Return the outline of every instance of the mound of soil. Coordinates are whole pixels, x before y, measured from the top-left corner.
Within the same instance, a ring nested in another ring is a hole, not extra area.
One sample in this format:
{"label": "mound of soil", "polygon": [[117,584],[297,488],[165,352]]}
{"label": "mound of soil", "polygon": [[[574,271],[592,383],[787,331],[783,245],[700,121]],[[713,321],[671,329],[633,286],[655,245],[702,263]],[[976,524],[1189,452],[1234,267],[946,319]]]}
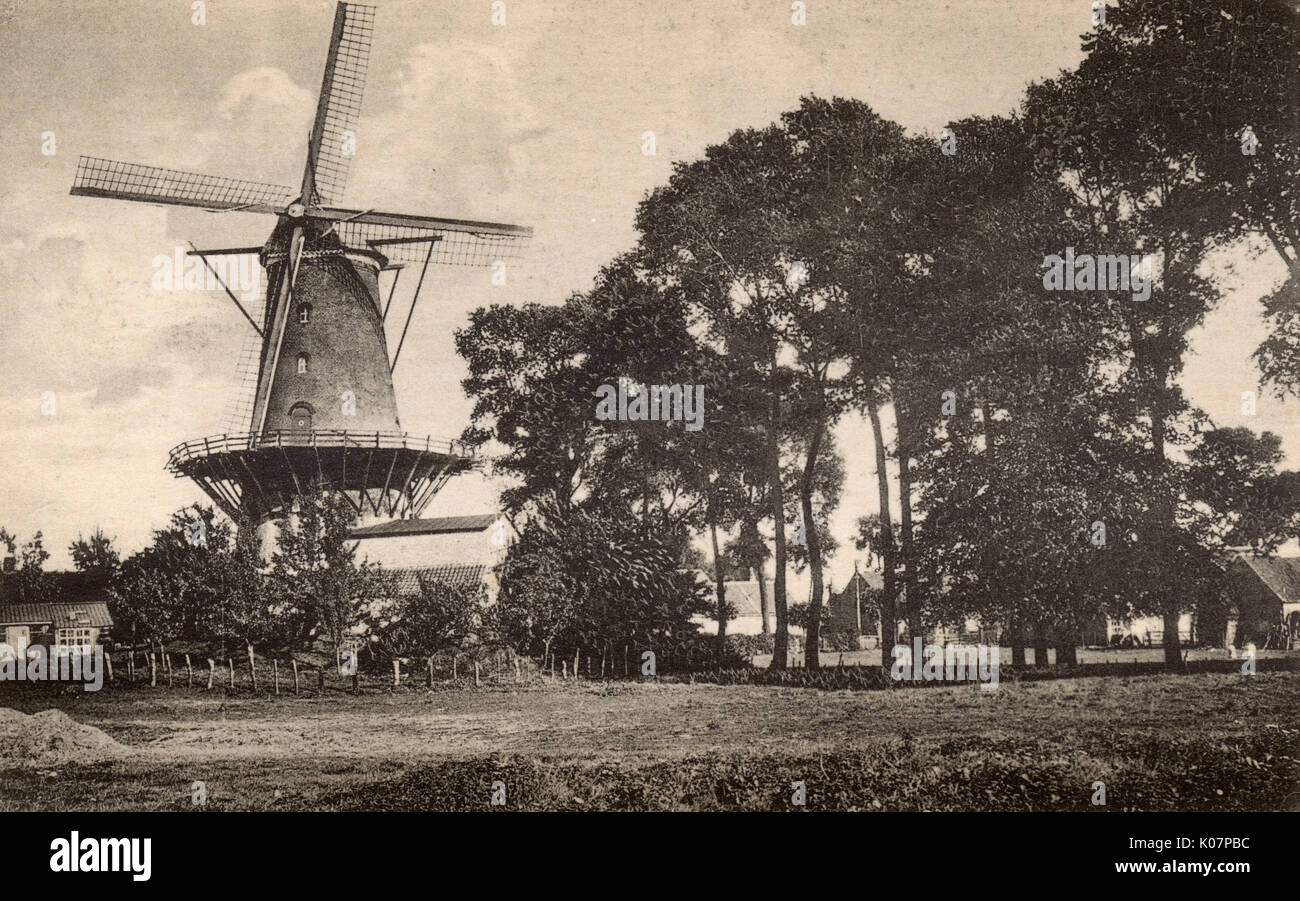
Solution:
{"label": "mound of soil", "polygon": [[128,749],[99,729],[78,723],[62,711],[51,709],[28,715],[9,708],[0,708],[0,766],[30,766],[82,762],[116,757],[128,754]]}

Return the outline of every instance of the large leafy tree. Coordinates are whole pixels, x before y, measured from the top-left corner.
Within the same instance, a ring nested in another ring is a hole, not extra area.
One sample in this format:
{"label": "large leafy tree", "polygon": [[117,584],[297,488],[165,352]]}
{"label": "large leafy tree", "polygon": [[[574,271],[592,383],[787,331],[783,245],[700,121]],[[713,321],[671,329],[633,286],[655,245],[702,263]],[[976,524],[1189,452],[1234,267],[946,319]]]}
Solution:
{"label": "large leafy tree", "polygon": [[1300,394],[1300,174],[1300,127],[1295,110],[1300,57],[1297,9],[1281,0],[1224,0],[1215,4],[1190,0],[1124,0],[1108,11],[1104,24],[1084,40],[1088,58],[1080,71],[1097,87],[1102,79],[1122,79],[1123,90],[1107,99],[1117,116],[1140,116],[1160,123],[1161,151],[1185,162],[1161,175],[1172,180],[1187,175],[1217,213],[1228,214],[1226,238],[1255,238],[1286,266],[1284,282],[1262,300],[1272,330],[1255,355],[1265,377],[1282,393]]}
{"label": "large leafy tree", "polygon": [[1284,459],[1280,437],[1270,432],[1256,435],[1247,428],[1213,428],[1201,434],[1198,444],[1188,452],[1182,480],[1184,516],[1203,547],[1219,552],[1244,547],[1258,556],[1271,555],[1283,541],[1300,536],[1300,473],[1277,469]]}
{"label": "large leafy tree", "polygon": [[663,667],[685,664],[699,630],[692,618],[709,612],[706,596],[693,573],[677,571],[685,535],[647,532],[618,512],[590,505],[565,511],[546,509],[528,521],[499,571],[501,589],[492,616],[492,627],[511,645],[529,654],[546,656],[553,652],[566,657],[576,651],[588,659],[626,648],[639,659],[639,651],[652,650]]}
{"label": "large leafy tree", "polygon": [[104,534],[101,528],[97,528],[89,537],[78,536],[69,546],[68,550],[77,571],[87,574],[105,583],[115,576],[121,564],[120,555],[114,547],[112,538]]}
{"label": "large leafy tree", "polygon": [[[1208,254],[1233,227],[1232,217],[1218,200],[1217,186],[1203,176],[1207,165],[1199,121],[1168,100],[1169,87],[1152,73],[1162,55],[1180,52],[1176,39],[1164,36],[1179,14],[1167,5],[1160,18],[1167,28],[1130,28],[1124,7],[1107,16],[1106,25],[1084,42],[1088,54],[1077,70],[1029,88],[1025,108],[1031,136],[1042,169],[1072,189],[1071,214],[1090,253],[1143,254],[1158,267],[1158,278],[1148,300],[1136,300],[1119,291],[1106,294],[1125,369],[1122,380],[1136,414],[1132,420],[1148,457],[1149,481],[1134,539],[1150,566],[1131,572],[1136,591],[1150,611],[1164,616],[1165,660],[1173,665],[1180,661],[1178,623],[1183,594],[1163,574],[1177,569],[1185,537],[1178,530],[1169,450],[1181,441],[1177,423],[1188,412],[1175,381],[1182,368],[1189,330],[1200,325],[1220,294],[1199,271]],[[1182,82],[1181,89],[1196,94],[1196,83]]]}
{"label": "large leafy tree", "polygon": [[[668,184],[655,190],[640,206],[637,217],[641,251],[660,283],[682,292],[703,335],[738,369],[762,377],[767,401],[755,424],[761,429],[775,549],[774,602],[776,625],[772,667],[783,668],[788,664],[786,490],[782,480],[782,449],[787,437],[798,435],[807,439],[806,469],[815,472],[817,455],[838,410],[829,382],[835,353],[826,338],[824,310],[832,300],[809,284],[806,265],[798,258],[794,236],[799,224],[791,155],[794,148],[785,129],[777,124],[765,129],[736,131],[722,144],[707,148],[704,159],[677,165]],[[820,605],[821,554],[812,547],[813,604]],[[804,508],[811,494],[811,479],[800,485]],[[816,640],[810,641],[809,665],[816,666]]]}
{"label": "large leafy tree", "polygon": [[225,557],[234,545],[235,533],[229,522],[219,516],[213,508],[196,504],[173,513],[165,527],[154,531],[150,545],[124,560],[110,591],[110,607],[115,620],[129,627],[132,636],[163,643],[178,640],[208,640],[221,633],[221,613],[226,601],[225,588],[227,573]]}
{"label": "large leafy tree", "polygon": [[[273,616],[287,634],[298,640],[313,638],[324,640],[330,648],[337,648],[362,625],[367,606],[384,601],[391,593],[389,583],[376,565],[356,560],[357,544],[348,537],[355,520],[355,511],[345,497],[325,491],[305,492],[292,516],[280,527],[269,571],[269,588],[272,594]],[[259,627],[258,618],[251,618],[249,626]]]}

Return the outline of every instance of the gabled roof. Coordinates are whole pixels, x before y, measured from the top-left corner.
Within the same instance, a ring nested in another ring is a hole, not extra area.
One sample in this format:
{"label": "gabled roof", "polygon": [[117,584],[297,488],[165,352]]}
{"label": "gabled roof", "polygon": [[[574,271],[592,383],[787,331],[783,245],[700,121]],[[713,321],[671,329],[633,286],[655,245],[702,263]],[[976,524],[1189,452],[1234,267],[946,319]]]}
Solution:
{"label": "gabled roof", "polygon": [[453,586],[475,587],[484,583],[488,573],[488,567],[484,565],[449,564],[439,566],[415,568],[385,568],[381,570],[384,575],[392,579],[399,596],[410,596],[419,594],[421,579],[427,583],[438,582]]}
{"label": "gabled roof", "polygon": [[[759,585],[758,581],[726,581],[725,586],[725,598],[728,604],[735,608],[736,616],[760,616],[761,612]],[[770,613],[772,609],[773,580],[767,579],[766,585]],[[712,595],[716,603],[716,592]],[[710,584],[711,590],[714,585]]]}
{"label": "gabled roof", "polygon": [[106,602],[88,602],[84,603],[25,603],[0,605],[0,625],[52,625],[56,628],[88,627],[93,628],[111,628],[113,624]]}
{"label": "gabled roof", "polygon": [[842,589],[831,594],[832,600],[842,598],[852,600],[855,596],[855,591],[864,594],[869,590],[878,590],[883,589],[883,578],[882,574],[872,571],[855,570],[853,575]]}
{"label": "gabled roof", "polygon": [[369,538],[474,532],[484,531],[491,527],[499,518],[497,514],[478,514],[424,519],[400,519],[352,529],[348,535],[352,538]]}
{"label": "gabled roof", "polygon": [[1281,601],[1291,603],[1300,602],[1300,557],[1256,557],[1244,555],[1239,558]]}

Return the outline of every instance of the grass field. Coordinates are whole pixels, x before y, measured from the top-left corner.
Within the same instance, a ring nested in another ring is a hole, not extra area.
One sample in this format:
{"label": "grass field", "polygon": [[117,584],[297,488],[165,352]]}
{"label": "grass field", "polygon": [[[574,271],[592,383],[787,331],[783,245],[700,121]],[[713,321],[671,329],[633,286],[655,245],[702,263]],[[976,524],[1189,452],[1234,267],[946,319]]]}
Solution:
{"label": "grass field", "polygon": [[1107,782],[1107,809],[1300,809],[1300,673],[1288,671],[1245,676],[1222,674],[1128,676],[1003,684],[997,692],[981,692],[971,685],[909,690],[835,692],[796,688],[648,683],[587,682],[353,694],[337,691],[298,698],[125,686],[96,693],[5,690],[0,704],[30,713],[56,706],[80,723],[98,728],[125,747],[106,759],[0,765],[0,810],[190,810],[192,783],[205,783],[208,809],[490,809],[492,783],[505,783],[508,809],[784,809],[791,804],[790,781],[806,781],[808,809],[1091,809],[1092,782]]}

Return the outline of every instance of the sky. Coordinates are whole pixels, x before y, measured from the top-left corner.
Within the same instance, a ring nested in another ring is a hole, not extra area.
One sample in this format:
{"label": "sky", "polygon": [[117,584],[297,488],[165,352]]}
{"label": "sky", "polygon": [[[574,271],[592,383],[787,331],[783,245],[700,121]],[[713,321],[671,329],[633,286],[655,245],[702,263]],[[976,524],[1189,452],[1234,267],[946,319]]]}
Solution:
{"label": "sky", "polygon": [[[669,177],[673,162],[693,160],[737,128],[764,126],[807,94],[856,97],[913,132],[937,133],[949,120],[1011,112],[1026,85],[1078,64],[1080,35],[1090,27],[1091,0],[805,0],[805,25],[795,25],[786,0],[715,0],[671,3],[594,0],[505,0],[505,24],[495,25],[491,0],[379,3],[356,156],[343,206],[529,224],[537,233],[525,259],[509,268],[505,285],[492,285],[489,270],[438,269],[427,280],[394,378],[403,424],[409,431],[456,438],[471,414],[452,337],[473,309],[491,303],[554,303],[590,286],[599,267],[635,242],[633,218],[638,200]],[[7,139],[0,143],[0,524],[24,540],[40,528],[54,568],[68,567],[67,543],[101,526],[126,553],[141,547],[174,510],[204,497],[198,488],[163,471],[170,447],[217,432],[236,385],[235,359],[250,329],[223,293],[155,289],[153,259],[180,246],[256,246],[270,234],[272,218],[68,196],[79,154],[288,185],[298,185],[335,3],[301,0],[209,1],[199,25],[187,0],[132,0],[123,3],[0,0],[0,117]],[[1277,258],[1238,246],[1216,258],[1210,273],[1223,285],[1224,301],[1193,336],[1182,386],[1218,425],[1245,425],[1282,434],[1290,466],[1300,465],[1300,405],[1282,403],[1260,388],[1250,354],[1265,334],[1258,301],[1284,274]],[[829,567],[834,585],[852,573],[854,521],[876,510],[872,437],[860,416],[850,416],[835,430],[849,479],[832,526],[844,547]],[[424,515],[491,511],[500,485],[480,475],[453,479]],[[1241,412],[1245,391],[1257,393],[1255,414]],[[655,155],[642,153],[646,131],[654,132]],[[399,288],[393,308],[404,312],[410,297]]]}

